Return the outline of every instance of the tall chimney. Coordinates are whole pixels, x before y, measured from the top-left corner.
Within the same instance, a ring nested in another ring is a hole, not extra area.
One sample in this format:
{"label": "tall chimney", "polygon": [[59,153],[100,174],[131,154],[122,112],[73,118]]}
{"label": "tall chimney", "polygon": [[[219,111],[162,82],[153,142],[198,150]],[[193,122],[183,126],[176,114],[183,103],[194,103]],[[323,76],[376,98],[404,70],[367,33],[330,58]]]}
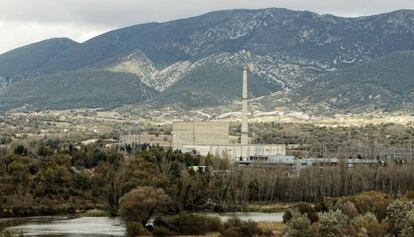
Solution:
{"label": "tall chimney", "polygon": [[243,78],[242,99],[242,121],[241,136],[242,154],[242,158],[247,158],[248,154],[248,146],[247,148],[248,142],[248,67],[244,65],[243,72]]}

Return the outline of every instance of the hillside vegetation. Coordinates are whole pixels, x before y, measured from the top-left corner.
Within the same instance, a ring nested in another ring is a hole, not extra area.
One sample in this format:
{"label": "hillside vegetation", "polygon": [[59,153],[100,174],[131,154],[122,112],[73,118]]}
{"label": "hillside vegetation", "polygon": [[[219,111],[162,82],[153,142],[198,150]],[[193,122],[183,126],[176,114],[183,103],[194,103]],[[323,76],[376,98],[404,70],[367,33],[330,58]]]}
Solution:
{"label": "hillside vegetation", "polygon": [[78,45],[78,43],[66,38],[58,38],[46,40],[16,49],[0,55],[0,75],[3,77],[19,78],[20,77],[32,77],[37,74],[41,73],[40,68],[49,63],[51,59],[64,51],[69,49]]}
{"label": "hillside vegetation", "polygon": [[414,84],[414,51],[402,52],[392,54],[367,63],[357,65],[326,74],[298,90],[294,96],[296,101],[309,105],[326,105],[330,108],[338,109],[347,111],[380,109],[386,111],[390,111],[409,107],[413,108],[413,102],[414,96],[413,92]]}
{"label": "hillside vegetation", "polygon": [[59,73],[46,76],[41,76],[34,79],[20,81],[7,88],[0,91],[0,110],[5,110],[18,107],[25,105],[39,109],[77,108],[82,107],[90,107],[94,108],[99,107],[115,107],[127,104],[137,104],[151,97],[154,93],[153,89],[147,87],[135,76],[131,74],[110,72],[111,71],[105,71],[87,70],[86,71]]}
{"label": "hillside vegetation", "polygon": [[[198,68],[187,75],[181,80],[160,94],[156,101],[162,104],[167,104],[173,102],[178,102],[187,107],[198,107],[215,105],[219,105],[224,102],[229,102],[241,98],[242,84],[242,69],[234,66],[233,67],[211,63]],[[273,87],[250,73],[248,88],[249,87],[250,98],[262,95],[269,95],[274,89]]]}

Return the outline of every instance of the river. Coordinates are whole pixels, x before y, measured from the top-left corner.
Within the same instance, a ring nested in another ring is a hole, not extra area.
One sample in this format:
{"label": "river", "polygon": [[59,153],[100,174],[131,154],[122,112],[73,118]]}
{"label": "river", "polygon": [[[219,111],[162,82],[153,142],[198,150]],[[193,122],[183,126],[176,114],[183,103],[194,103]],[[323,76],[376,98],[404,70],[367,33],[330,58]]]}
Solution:
{"label": "river", "polygon": [[[111,236],[116,237],[121,236],[125,236],[125,225],[118,218],[102,217],[90,217],[68,216],[46,216],[45,217],[15,218],[0,219],[0,230],[7,230],[16,233],[22,232],[24,236],[49,237],[106,237]],[[224,222],[230,218],[236,216],[243,220],[252,220],[258,222],[281,222],[283,213],[245,213],[239,212],[237,213],[227,213],[223,214],[211,213],[204,213],[204,215],[215,217],[219,217]]]}
{"label": "river", "polygon": [[18,233],[23,232],[24,236],[51,237],[51,236],[78,237],[84,237],[88,236],[93,237],[116,236],[125,236],[125,227],[118,218],[100,217],[86,217],[64,216],[49,216],[47,217],[20,218],[0,219],[0,229],[5,228],[5,229],[14,233]]}

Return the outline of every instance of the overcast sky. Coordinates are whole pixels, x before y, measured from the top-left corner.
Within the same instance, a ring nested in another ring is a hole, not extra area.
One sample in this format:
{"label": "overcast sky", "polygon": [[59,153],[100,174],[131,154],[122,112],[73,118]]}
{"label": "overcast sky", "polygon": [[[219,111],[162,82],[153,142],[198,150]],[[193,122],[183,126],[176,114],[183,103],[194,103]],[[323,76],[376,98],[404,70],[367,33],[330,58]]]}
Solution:
{"label": "overcast sky", "polygon": [[193,16],[215,10],[242,8],[257,8],[280,7],[296,10],[308,10],[323,14],[327,13],[342,16],[356,16],[376,14],[401,9],[414,9],[414,0],[0,0],[0,53],[34,42],[53,37],[68,37],[79,42],[83,41],[109,30],[135,24],[155,21],[160,22]]}

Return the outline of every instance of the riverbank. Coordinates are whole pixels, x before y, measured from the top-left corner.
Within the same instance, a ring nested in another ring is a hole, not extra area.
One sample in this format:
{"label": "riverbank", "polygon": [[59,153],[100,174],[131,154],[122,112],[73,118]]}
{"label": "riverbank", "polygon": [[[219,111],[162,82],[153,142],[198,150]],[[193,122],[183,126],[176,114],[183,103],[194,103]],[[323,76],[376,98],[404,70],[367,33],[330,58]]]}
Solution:
{"label": "riverbank", "polygon": [[[95,217],[99,217],[110,216],[109,212],[98,206],[94,205],[88,205],[81,207],[76,207],[65,205],[52,207],[46,206],[20,207],[8,208],[0,209],[0,218],[14,218],[25,217],[48,216],[65,215],[80,214],[84,216]],[[261,213],[277,213],[284,212],[297,203],[287,203],[279,202],[277,203],[253,203],[226,210],[222,213],[235,212],[241,212],[250,213],[254,212]],[[209,213],[212,211],[206,210],[199,213]]]}
{"label": "riverbank", "polygon": [[[66,216],[49,216],[37,217],[15,218],[6,218],[0,219],[0,233],[4,230],[11,231],[18,234],[21,231],[30,236],[39,236],[46,237],[59,235],[64,236],[76,235],[77,236],[125,236],[126,224],[116,217],[87,217],[80,215],[68,215]],[[278,233],[282,231],[284,227],[284,223],[281,223],[283,213],[242,213],[224,213],[220,214],[216,213],[196,213],[196,214],[219,218],[223,223],[233,217],[237,217],[241,220],[251,220],[258,223],[258,226],[265,231],[270,231],[273,233]],[[213,232],[207,236],[215,236]]]}
{"label": "riverbank", "polygon": [[72,206],[63,205],[58,207],[43,206],[21,207],[6,208],[0,209],[0,218],[16,218],[23,217],[46,216],[67,215],[76,214],[87,213],[88,211],[95,210],[99,210],[94,205],[89,206],[77,207],[76,208]]}
{"label": "riverbank", "polygon": [[251,212],[270,213],[284,212],[287,210],[293,205],[297,204],[295,203],[289,203],[280,202],[276,203],[254,203],[248,204],[246,210],[245,208],[244,212]]}

